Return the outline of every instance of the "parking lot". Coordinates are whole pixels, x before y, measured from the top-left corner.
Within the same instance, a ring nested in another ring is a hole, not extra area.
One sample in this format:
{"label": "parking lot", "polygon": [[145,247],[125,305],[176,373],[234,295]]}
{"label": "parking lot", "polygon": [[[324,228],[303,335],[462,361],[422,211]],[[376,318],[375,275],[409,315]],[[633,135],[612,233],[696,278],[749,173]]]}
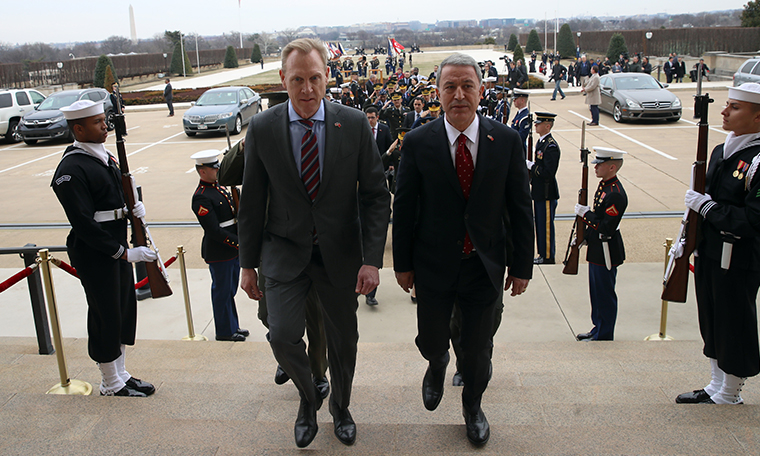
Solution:
{"label": "parking lot", "polygon": [[[693,118],[693,85],[684,84],[672,87],[684,105],[683,119],[677,122],[615,123],[610,115],[601,113],[599,127],[587,127],[586,145],[618,148],[629,153],[620,175],[629,197],[628,214],[683,210],[683,195],[688,185],[696,148],[697,128]],[[167,112],[159,106],[153,111],[128,111],[126,117],[129,134],[126,143],[130,167],[143,192],[148,222],[196,221],[189,204],[198,180],[190,155],[204,149],[224,149],[227,143],[224,135],[215,134],[186,137],[182,128],[182,108],[172,117],[166,117]],[[42,141],[36,145],[17,144],[0,146],[0,191],[3,195],[1,225],[6,228],[8,224],[63,223],[67,220],[50,187],[50,179],[67,143]],[[531,111],[551,111],[558,114],[553,133],[561,148],[562,155],[559,173],[560,198],[557,214],[572,214],[580,181],[581,169],[579,162],[580,128],[582,120],[591,121],[582,95],[570,92],[565,100],[551,102],[549,92],[531,96]],[[666,236],[676,237],[680,220],[672,216],[668,218],[626,219],[621,225],[630,261],[639,262],[662,261],[663,251],[660,246]],[[154,228],[152,232],[157,244],[164,250],[173,251],[178,244],[187,246],[189,267],[204,267],[199,252],[202,230],[198,228]],[[0,244],[7,247],[34,243],[38,245],[64,245],[67,229],[1,229]],[[726,133],[721,128],[720,111],[726,102],[727,92],[724,88],[712,88],[714,101],[710,108],[709,149],[724,141]],[[571,222],[558,222],[558,254],[564,251]],[[12,256],[0,256],[0,267],[18,267],[19,259]],[[106,147],[115,152],[115,136],[110,134]],[[589,183],[591,196],[597,183],[591,169]]]}

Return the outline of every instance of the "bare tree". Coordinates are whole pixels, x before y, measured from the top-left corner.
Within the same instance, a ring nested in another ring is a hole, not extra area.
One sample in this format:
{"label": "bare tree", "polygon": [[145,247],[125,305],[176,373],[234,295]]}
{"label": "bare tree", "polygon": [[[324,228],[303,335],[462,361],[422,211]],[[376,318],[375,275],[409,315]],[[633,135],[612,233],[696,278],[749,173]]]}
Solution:
{"label": "bare tree", "polygon": [[290,28],[280,32],[280,38],[279,36],[280,45],[284,47],[286,45],[297,38],[297,30]]}
{"label": "bare tree", "polygon": [[262,51],[265,55],[275,51],[277,47],[277,42],[275,38],[271,34],[264,32],[260,32],[259,37],[257,41],[259,44]]}
{"label": "bare tree", "polygon": [[102,53],[107,54],[111,54],[128,53],[132,51],[132,44],[131,40],[125,37],[119,36],[110,36],[100,44],[100,48]]}

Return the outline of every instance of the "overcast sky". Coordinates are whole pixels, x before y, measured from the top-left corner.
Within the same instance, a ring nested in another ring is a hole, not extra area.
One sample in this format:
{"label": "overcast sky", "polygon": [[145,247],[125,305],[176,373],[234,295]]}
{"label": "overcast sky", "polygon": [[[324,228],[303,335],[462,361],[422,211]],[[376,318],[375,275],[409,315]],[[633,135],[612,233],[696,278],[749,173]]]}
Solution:
{"label": "overcast sky", "polygon": [[[746,0],[726,0],[719,2],[712,0],[638,0],[634,1],[596,0],[571,1],[565,0],[546,0],[541,2],[509,1],[467,3],[460,0],[448,0],[393,2],[374,1],[369,2],[313,1],[298,0],[284,1],[240,0],[240,8],[237,0],[130,0],[134,9],[137,38],[148,39],[167,30],[180,30],[184,33],[197,33],[201,35],[218,35],[242,29],[243,33],[268,32],[303,26],[325,26],[348,25],[365,22],[390,22],[415,20],[425,23],[434,23],[438,20],[501,18],[533,18],[538,19],[560,17],[654,14],[659,13],[679,14],[725,9],[742,9]],[[0,28],[0,42],[14,44],[37,42],[58,43],[85,41],[100,41],[112,35],[130,37],[129,2],[81,0],[36,0],[31,3],[12,1],[4,9],[4,19]],[[28,14],[21,16],[20,12],[25,10]]]}

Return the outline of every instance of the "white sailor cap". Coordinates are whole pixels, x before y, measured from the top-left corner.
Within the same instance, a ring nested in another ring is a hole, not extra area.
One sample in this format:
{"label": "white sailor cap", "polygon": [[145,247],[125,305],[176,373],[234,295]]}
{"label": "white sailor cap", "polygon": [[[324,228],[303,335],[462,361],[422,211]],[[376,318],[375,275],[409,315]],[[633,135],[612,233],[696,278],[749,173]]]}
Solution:
{"label": "white sailor cap", "polygon": [[339,86],[342,88],[348,88],[350,87],[350,83],[346,82],[348,83],[343,83]]}
{"label": "white sailor cap", "polygon": [[483,79],[483,82],[496,82],[498,78],[491,76]]}
{"label": "white sailor cap", "polygon": [[220,154],[220,150],[210,149],[197,152],[189,158],[196,160],[196,166],[205,166],[215,168],[219,168],[218,154]]}
{"label": "white sailor cap", "polygon": [[627,152],[615,149],[604,147],[592,147],[596,155],[596,159],[592,160],[591,164],[597,164],[605,162],[611,160],[622,160],[624,155],[628,153]]}
{"label": "white sailor cap", "polygon": [[73,103],[69,106],[60,108],[60,110],[64,115],[67,120],[75,120],[95,116],[104,113],[103,102],[95,102],[91,100],[80,100]]}
{"label": "white sailor cap", "polygon": [[728,98],[733,100],[749,102],[749,103],[760,104],[760,84],[756,83],[745,83],[737,87],[729,87],[729,91]]}
{"label": "white sailor cap", "polygon": [[530,92],[526,90],[520,89],[515,88],[514,90],[513,88],[513,97],[517,98],[518,97],[529,97],[530,93]]}
{"label": "white sailor cap", "polygon": [[340,94],[342,92],[340,88],[334,87],[335,88],[330,88],[330,92],[334,94]]}

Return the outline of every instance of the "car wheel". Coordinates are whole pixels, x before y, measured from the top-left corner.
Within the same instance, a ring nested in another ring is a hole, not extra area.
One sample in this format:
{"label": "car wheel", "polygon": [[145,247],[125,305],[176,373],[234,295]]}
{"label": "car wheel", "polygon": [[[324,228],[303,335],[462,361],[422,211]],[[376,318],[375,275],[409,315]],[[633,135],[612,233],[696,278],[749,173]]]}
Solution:
{"label": "car wheel", "polygon": [[113,131],[115,127],[114,120],[114,111],[110,110],[106,112],[106,119],[105,119],[108,131]]}
{"label": "car wheel", "polygon": [[612,112],[614,120],[619,123],[623,121],[623,117],[621,108],[619,103],[616,102],[613,108],[613,112]]}
{"label": "car wheel", "polygon": [[7,134],[5,138],[8,143],[17,143],[23,139],[18,131],[18,127],[19,121],[17,120],[11,120],[9,123],[8,130]]}
{"label": "car wheel", "polygon": [[237,135],[241,133],[242,131],[242,120],[240,116],[238,115],[235,120],[234,130],[230,133],[233,135]]}
{"label": "car wheel", "polygon": [[196,135],[196,132],[189,131],[185,131],[185,133],[188,137],[192,137]]}
{"label": "car wheel", "polygon": [[38,141],[39,140],[33,139],[23,139],[24,143],[28,145],[35,145]]}

